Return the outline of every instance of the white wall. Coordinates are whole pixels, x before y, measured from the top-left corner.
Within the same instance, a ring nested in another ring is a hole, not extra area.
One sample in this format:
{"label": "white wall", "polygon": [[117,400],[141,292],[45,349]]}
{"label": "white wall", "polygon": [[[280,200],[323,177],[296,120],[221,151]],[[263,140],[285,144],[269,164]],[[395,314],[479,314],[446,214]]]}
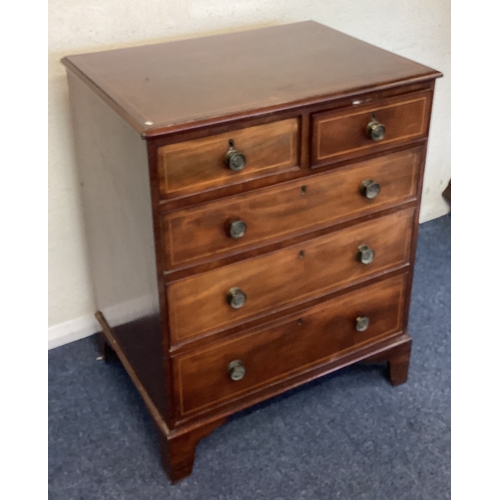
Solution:
{"label": "white wall", "polygon": [[59,60],[66,55],[215,34],[311,19],[441,71],[446,76],[437,81],[430,135],[421,214],[421,222],[446,214],[449,209],[440,196],[450,177],[450,2],[435,0],[380,0],[376,2],[345,0],[231,0],[71,0],[49,0],[49,124],[49,234],[49,348],[92,333],[98,329],[92,318],[94,311],[91,285],[87,277],[87,260],[76,169],[74,158],[65,71]]}

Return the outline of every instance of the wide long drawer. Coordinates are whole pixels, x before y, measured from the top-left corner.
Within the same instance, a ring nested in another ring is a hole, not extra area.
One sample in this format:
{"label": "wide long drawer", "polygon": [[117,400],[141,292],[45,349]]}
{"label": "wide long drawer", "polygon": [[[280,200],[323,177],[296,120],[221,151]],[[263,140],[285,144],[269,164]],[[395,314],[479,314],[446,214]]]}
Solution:
{"label": "wide long drawer", "polygon": [[386,100],[371,102],[345,110],[337,110],[321,112],[313,115],[312,122],[311,161],[313,166],[318,166],[349,158],[372,153],[383,149],[426,137],[429,125],[432,96],[432,92],[423,92]]}
{"label": "wide long drawer", "polygon": [[298,244],[272,253],[225,266],[169,284],[167,290],[171,337],[173,344],[226,328],[291,306],[322,295],[390,269],[408,263],[415,209],[408,209]]}
{"label": "wide long drawer", "polygon": [[287,319],[284,323],[230,340],[216,342],[206,348],[174,358],[180,404],[181,417],[216,406],[292,376],[301,373],[332,360],[366,344],[401,331],[406,282],[405,275],[399,275],[354,292],[348,293],[302,312]]}
{"label": "wide long drawer", "polygon": [[222,256],[233,251],[265,244],[383,209],[416,198],[419,166],[422,158],[422,147],[400,152],[363,162],[344,168],[251,193],[235,196],[200,206],[167,214],[162,219],[167,257],[167,269],[186,263]]}
{"label": "wide long drawer", "polygon": [[160,193],[162,197],[179,196],[234,184],[268,175],[299,169],[299,161],[298,118],[292,118],[192,140],[166,145],[158,148],[158,170]]}

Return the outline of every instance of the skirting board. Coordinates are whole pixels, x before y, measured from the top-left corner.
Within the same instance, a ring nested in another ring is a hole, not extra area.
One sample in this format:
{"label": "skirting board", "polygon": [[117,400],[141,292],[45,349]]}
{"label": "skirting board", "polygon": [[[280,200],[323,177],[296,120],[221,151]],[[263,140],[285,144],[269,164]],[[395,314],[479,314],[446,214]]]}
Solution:
{"label": "skirting board", "polygon": [[94,334],[100,329],[99,324],[93,316],[88,316],[86,317],[82,317],[59,324],[49,327],[48,332],[48,349],[50,350],[68,343],[79,340]]}
{"label": "skirting board", "polygon": [[448,214],[450,211],[450,206],[442,196],[436,200],[432,200],[432,203],[422,203],[420,212],[419,223],[421,224]]}
{"label": "skirting board", "polygon": [[[89,315],[48,327],[48,348],[49,350],[63,345],[92,335],[101,330],[100,326],[97,320],[93,315]],[[103,309],[103,313],[111,324],[120,324],[132,321],[147,314],[154,313],[158,307],[156,298],[152,297],[143,297],[135,299]]]}

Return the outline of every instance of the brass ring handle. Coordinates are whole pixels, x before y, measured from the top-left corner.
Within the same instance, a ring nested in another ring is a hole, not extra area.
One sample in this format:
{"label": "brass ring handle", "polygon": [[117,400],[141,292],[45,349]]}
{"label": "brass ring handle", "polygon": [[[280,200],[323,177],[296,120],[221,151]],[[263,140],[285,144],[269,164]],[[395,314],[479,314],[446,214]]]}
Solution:
{"label": "brass ring handle", "polygon": [[374,259],[375,254],[374,252],[371,248],[366,245],[362,245],[358,247],[358,251],[356,256],[358,261],[359,261],[363,264],[370,264]]}
{"label": "brass ring handle", "polygon": [[377,197],[380,192],[381,188],[379,184],[370,179],[367,179],[362,182],[360,186],[360,193],[368,199],[373,199]]}
{"label": "brass ring handle", "polygon": [[239,220],[233,220],[229,225],[229,230],[228,228],[229,236],[234,239],[238,239],[243,237],[246,231],[247,227],[246,223],[244,221],[237,219]]}
{"label": "brass ring handle", "polygon": [[367,330],[370,322],[368,317],[363,317],[361,316],[356,318],[356,330],[359,332],[363,332]]}
{"label": "brass ring handle", "polygon": [[227,368],[228,376],[229,374],[230,379],[234,381],[238,381],[240,380],[245,376],[246,372],[245,366],[243,364],[240,360],[234,360],[229,363],[229,364]]}
{"label": "brass ring handle", "polygon": [[375,119],[374,115],[372,115],[372,120],[368,123],[367,127],[366,132],[369,138],[375,141],[380,141],[384,139],[386,133],[386,129],[384,125],[380,123]]}
{"label": "brass ring handle", "polygon": [[242,308],[245,303],[247,298],[245,293],[241,289],[234,287],[229,290],[226,296],[226,300],[231,307],[235,309]]}
{"label": "brass ring handle", "polygon": [[246,161],[245,156],[234,148],[234,142],[231,138],[229,141],[229,148],[225,156],[224,160],[227,167],[233,171],[236,172],[242,171],[245,165]]}

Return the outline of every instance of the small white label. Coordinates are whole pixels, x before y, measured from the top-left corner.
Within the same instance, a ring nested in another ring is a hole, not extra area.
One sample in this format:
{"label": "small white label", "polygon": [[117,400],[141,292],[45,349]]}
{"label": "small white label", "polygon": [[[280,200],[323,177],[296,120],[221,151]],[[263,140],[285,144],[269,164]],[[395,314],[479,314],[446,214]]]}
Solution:
{"label": "small white label", "polygon": [[358,105],[362,103],[362,101],[360,100],[354,100],[356,101],[352,101],[353,106],[354,105]]}
{"label": "small white label", "polygon": [[153,125],[153,122],[149,121],[146,121],[145,124],[146,126],[150,126]]}

